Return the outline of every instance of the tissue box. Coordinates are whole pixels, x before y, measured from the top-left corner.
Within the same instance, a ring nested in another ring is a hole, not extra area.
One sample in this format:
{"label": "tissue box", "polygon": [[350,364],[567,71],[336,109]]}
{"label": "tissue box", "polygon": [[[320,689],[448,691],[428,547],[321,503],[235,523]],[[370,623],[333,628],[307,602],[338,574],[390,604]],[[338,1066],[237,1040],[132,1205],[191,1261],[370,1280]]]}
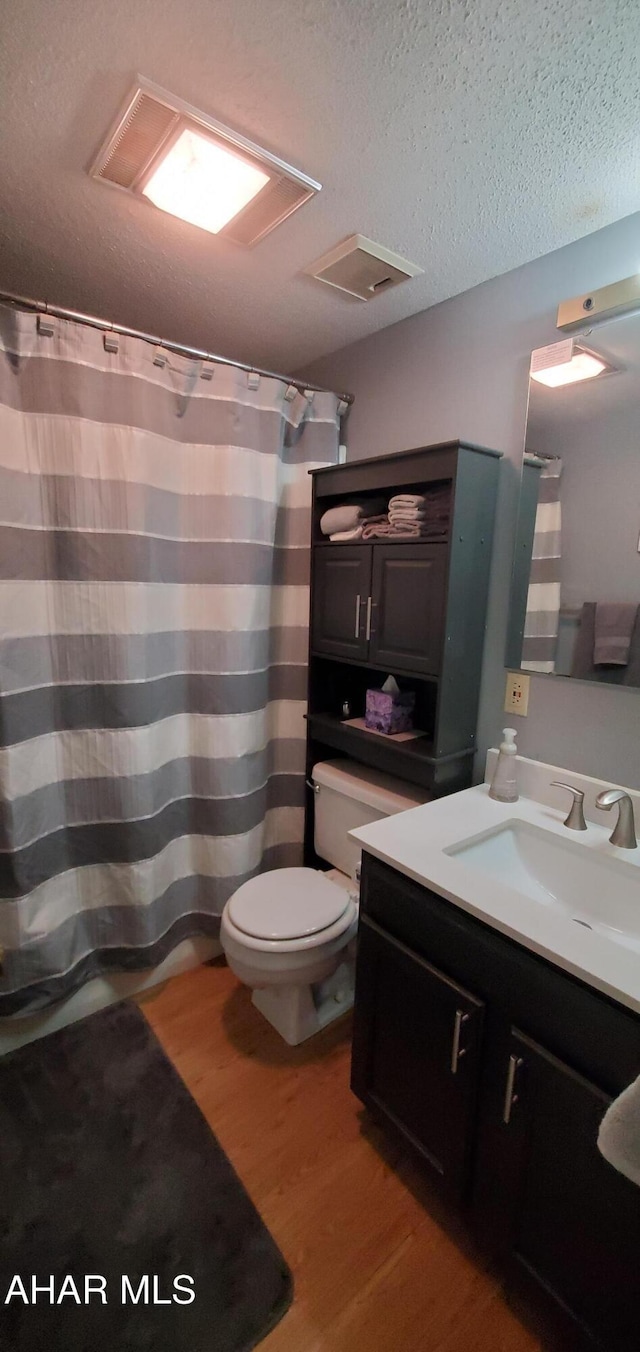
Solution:
{"label": "tissue box", "polygon": [[415,704],[415,692],[390,693],[377,689],[367,689],[366,696],[365,725],[369,729],[387,734],[409,731],[413,729],[413,712]]}

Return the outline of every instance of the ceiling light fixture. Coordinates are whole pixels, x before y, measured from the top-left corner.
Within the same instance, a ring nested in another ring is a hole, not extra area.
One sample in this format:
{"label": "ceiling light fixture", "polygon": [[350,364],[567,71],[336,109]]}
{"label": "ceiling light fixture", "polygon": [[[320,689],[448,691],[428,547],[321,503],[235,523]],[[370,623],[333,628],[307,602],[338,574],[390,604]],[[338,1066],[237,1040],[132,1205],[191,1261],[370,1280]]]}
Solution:
{"label": "ceiling light fixture", "polygon": [[140,191],[159,208],[203,229],[216,234],[254,198],[269,181],[269,176],[245,159],[207,137],[185,128],[153,169]]}
{"label": "ceiling light fixture", "polygon": [[154,204],[163,210],[205,230],[250,247],[321,190],[321,185],[251,141],[152,83],[140,77],[89,169],[91,176]]}
{"label": "ceiling light fixture", "polygon": [[530,373],[531,379],[552,388],[573,384],[612,372],[614,368],[598,354],[593,352],[571,339],[568,339],[533,351],[531,356]]}

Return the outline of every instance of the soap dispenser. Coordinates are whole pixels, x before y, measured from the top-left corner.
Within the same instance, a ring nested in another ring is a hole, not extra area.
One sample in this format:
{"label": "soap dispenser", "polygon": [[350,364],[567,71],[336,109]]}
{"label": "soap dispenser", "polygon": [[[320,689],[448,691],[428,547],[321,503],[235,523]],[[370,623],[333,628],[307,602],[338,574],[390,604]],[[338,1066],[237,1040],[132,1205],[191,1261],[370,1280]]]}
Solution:
{"label": "soap dispenser", "polygon": [[509,803],[515,803],[519,798],[516,775],[516,763],[517,749],[515,741],[516,735],[516,729],[506,728],[502,731],[504,739],[499,748],[499,754],[489,792],[489,796],[500,802]]}

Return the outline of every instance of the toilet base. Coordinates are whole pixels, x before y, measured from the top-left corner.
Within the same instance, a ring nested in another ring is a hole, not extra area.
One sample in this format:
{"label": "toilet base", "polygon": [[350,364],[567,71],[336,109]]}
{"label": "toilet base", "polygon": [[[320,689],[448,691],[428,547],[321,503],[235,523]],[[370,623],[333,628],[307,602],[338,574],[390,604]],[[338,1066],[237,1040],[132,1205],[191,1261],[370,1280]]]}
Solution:
{"label": "toilet base", "polygon": [[352,1008],[354,997],[354,964],[350,960],[342,963],[332,975],[321,982],[311,985],[273,985],[252,991],[252,1003],[290,1046],[295,1046],[306,1040]]}

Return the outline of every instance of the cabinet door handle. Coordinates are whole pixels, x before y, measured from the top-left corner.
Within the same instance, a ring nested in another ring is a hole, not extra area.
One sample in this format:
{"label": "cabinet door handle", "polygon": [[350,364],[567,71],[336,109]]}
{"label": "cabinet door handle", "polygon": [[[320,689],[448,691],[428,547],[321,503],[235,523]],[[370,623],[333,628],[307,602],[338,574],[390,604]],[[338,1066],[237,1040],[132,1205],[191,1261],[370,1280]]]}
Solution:
{"label": "cabinet door handle", "polygon": [[366,641],[369,642],[371,635],[371,619],[372,599],[369,595],[367,599],[366,624]]}
{"label": "cabinet door handle", "polygon": [[361,598],[360,594],[357,594],[356,599],[355,629],[355,638],[359,639],[360,623],[360,618]]}
{"label": "cabinet door handle", "polygon": [[523,1063],[523,1059],[514,1054],[510,1054],[505,1091],[503,1111],[503,1121],[505,1125],[509,1125],[511,1118],[512,1109],[518,1101],[518,1095],[515,1091],[515,1087],[517,1072]]}
{"label": "cabinet door handle", "polygon": [[453,1075],[457,1074],[459,1059],[466,1054],[466,1048],[460,1048],[461,1029],[464,1023],[468,1022],[470,1016],[461,1009],[457,1008],[455,1015],[454,1026],[451,1054],[451,1061],[450,1068]]}

